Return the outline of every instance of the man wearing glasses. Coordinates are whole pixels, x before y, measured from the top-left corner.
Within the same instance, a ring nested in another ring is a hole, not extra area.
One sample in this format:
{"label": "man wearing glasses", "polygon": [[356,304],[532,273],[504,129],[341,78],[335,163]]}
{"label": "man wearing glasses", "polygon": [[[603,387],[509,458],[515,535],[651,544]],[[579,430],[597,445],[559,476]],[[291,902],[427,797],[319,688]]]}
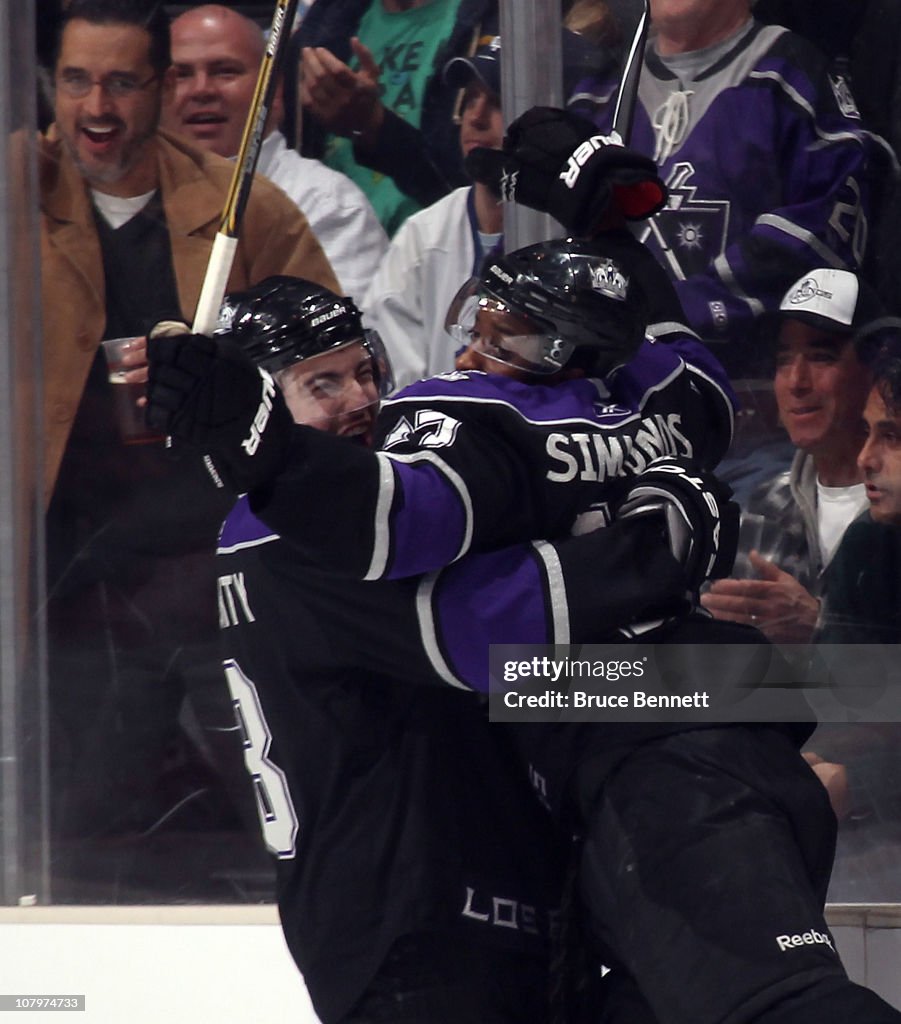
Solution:
{"label": "man wearing glasses", "polygon": [[[55,121],[41,147],[41,202],[45,235],[44,259],[51,261],[48,344],[70,348],[75,333],[82,356],[60,381],[54,372],[57,351],[48,352],[48,401],[72,414],[91,356],[101,338],[144,333],[163,310],[192,316],[233,170],[232,163],[202,154],[158,130],[163,97],[173,89],[174,73],[170,67],[169,24],[162,7],[138,0],[76,0],[67,7],[57,46],[54,70]],[[258,181],[253,188],[230,287],[243,287],[273,273],[294,273],[332,287],[336,279],[302,215],[277,191]],[[51,439],[47,474],[52,482],[68,431],[60,430]],[[119,237],[124,227],[149,245],[138,250]],[[124,250],[127,263],[110,262],[114,248]]]}
{"label": "man wearing glasses", "polygon": [[[205,613],[215,580],[213,553],[218,526],[229,503],[161,440],[127,444],[116,427],[113,391],[100,346],[102,339],[141,336],[163,315],[193,316],[234,165],[157,130],[163,99],[173,88],[168,19],[161,4],[139,0],[73,0],[63,14],[53,65],[55,120],[39,143],[44,336],[43,357],[49,601],[48,614],[51,703],[65,741],[54,745],[55,824],[67,836],[143,835],[180,824],[205,809],[208,822],[224,821],[209,796],[232,769],[243,788],[241,757],[230,732],[231,715],[217,658],[217,621]],[[334,289],[338,282],[308,223],[292,202],[265,180],[255,182],[228,287],[244,288],[271,274],[297,274]]]}

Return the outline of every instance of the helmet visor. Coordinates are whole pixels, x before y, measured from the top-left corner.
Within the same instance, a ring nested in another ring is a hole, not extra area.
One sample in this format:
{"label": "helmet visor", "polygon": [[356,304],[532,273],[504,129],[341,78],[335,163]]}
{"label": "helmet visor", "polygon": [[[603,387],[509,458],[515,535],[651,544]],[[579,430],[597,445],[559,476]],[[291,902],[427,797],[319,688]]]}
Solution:
{"label": "helmet visor", "polygon": [[382,339],[375,329],[368,328],[364,330],[363,346],[371,354],[380,398],[384,398],[395,389],[395,381],[392,364],[389,355]]}
{"label": "helmet visor", "polygon": [[552,374],[563,368],[573,353],[574,345],[560,338],[535,319],[525,316],[507,305],[484,288],[479,278],[473,277],[461,288],[450,305],[444,328],[459,345],[473,348],[490,359],[518,367],[534,374]]}
{"label": "helmet visor", "polygon": [[390,363],[380,338],[375,331],[367,331],[360,339],[294,363],[275,373],[275,379],[296,422],[328,432],[347,436],[366,444],[371,443],[373,427],[381,399],[394,386]]}

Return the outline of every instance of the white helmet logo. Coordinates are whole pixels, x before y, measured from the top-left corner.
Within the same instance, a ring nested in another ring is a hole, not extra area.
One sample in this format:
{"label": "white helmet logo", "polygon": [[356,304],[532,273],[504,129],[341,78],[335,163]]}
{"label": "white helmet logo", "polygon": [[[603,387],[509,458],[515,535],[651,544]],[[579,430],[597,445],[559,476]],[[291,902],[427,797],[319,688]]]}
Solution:
{"label": "white helmet logo", "polygon": [[610,259],[599,265],[591,267],[592,288],[612,298],[622,301],[626,301],[629,283],[628,279]]}

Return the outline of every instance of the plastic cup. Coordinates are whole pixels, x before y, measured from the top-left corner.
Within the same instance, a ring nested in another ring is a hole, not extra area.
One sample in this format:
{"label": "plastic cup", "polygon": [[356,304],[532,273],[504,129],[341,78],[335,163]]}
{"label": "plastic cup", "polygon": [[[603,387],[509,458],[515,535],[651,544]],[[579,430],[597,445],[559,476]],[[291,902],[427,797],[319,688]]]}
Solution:
{"label": "plastic cup", "polygon": [[751,550],[756,550],[763,557],[778,562],[781,554],[780,534],[778,528],[767,518],[759,514],[743,512],[740,521],[738,544],[738,553],[733,571],[731,575],[736,578],[755,579],[758,575],[751,565],[749,555]]}
{"label": "plastic cup", "polygon": [[137,400],[145,394],[145,385],[141,383],[130,383],[126,381],[127,368],[123,364],[124,355],[129,343],[135,341],[138,337],[122,337],[103,340],[102,345],[105,353],[108,369],[108,379],[112,388],[115,415],[122,439],[127,444],[146,443],[161,440],[161,435],[150,430],[145,423],[145,408],[137,406]]}

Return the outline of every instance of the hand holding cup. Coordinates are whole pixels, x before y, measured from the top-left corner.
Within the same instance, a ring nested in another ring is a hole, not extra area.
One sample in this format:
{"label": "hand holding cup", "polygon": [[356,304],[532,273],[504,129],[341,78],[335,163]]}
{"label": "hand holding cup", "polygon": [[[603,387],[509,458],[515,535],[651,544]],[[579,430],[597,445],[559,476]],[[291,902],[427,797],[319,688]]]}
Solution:
{"label": "hand holding cup", "polygon": [[106,357],[117,420],[123,441],[127,444],[144,443],[161,440],[161,435],[149,429],[145,421],[144,407],[146,403],[145,389],[147,378],[146,336],[106,339],[102,343]]}

